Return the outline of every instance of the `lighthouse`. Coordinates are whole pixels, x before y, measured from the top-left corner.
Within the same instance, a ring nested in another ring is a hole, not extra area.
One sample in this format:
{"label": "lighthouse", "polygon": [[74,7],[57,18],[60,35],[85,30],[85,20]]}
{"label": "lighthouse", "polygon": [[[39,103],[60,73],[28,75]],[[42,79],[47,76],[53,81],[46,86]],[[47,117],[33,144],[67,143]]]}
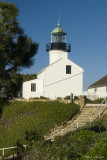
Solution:
{"label": "lighthouse", "polygon": [[68,54],[71,50],[71,45],[68,43],[66,43],[66,38],[67,34],[64,29],[61,28],[60,24],[57,24],[57,28],[54,29],[51,33],[51,43],[46,44],[46,51],[49,52],[49,65],[41,70],[37,75],[37,79],[32,80],[24,82],[23,85],[23,98],[27,99],[31,98],[38,97],[42,96],[47,97],[51,99],[55,99],[58,97],[64,98],[65,97],[71,95],[71,92],[74,96],[78,96],[82,94],[83,88],[83,75],[84,69],[80,67],[80,66],[76,64],[68,58]]}
{"label": "lighthouse", "polygon": [[49,52],[49,64],[52,64],[53,63],[59,59],[64,58],[68,58],[68,52],[72,51],[71,50],[71,45],[68,43],[66,43],[66,36],[67,34],[64,30],[64,28],[63,30],[58,22],[57,26],[58,27],[54,29],[51,33],[51,43],[48,43],[46,46],[46,51]]}

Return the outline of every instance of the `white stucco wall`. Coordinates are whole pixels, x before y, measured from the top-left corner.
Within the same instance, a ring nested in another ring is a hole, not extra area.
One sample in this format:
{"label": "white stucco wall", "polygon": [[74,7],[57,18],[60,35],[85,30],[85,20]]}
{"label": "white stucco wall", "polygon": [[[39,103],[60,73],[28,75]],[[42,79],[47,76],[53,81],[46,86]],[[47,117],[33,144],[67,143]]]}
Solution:
{"label": "white stucco wall", "polygon": [[[63,59],[59,61],[53,65],[52,65],[46,69],[44,75],[45,73],[45,86],[49,85],[53,83],[57,82],[61,80],[68,79],[66,78],[72,77],[83,72],[83,69],[71,61],[67,59]],[[71,74],[66,74],[66,65],[71,65]]]}
{"label": "white stucco wall", "polygon": [[[89,88],[88,90],[88,94],[93,95],[91,94],[96,95],[97,95],[99,99],[100,98],[103,98],[107,96],[107,87],[105,86],[99,86],[101,87]],[[96,88],[96,92],[95,90]]]}
{"label": "white stucco wall", "polygon": [[[44,84],[43,81],[44,83],[43,79],[35,79],[33,80],[27,81],[23,83],[22,93],[22,97],[26,99],[32,98],[39,97],[43,95],[44,88]],[[36,83],[36,91],[31,91],[31,83]]]}
{"label": "white stucco wall", "polygon": [[[44,75],[45,75],[44,84],[45,82],[45,87],[44,96],[56,98],[57,97],[64,97],[71,94],[72,92],[75,95],[81,95],[83,90],[83,69],[71,61],[67,59],[63,59],[52,65],[46,69]],[[66,65],[71,65],[71,74],[66,74]]]}
{"label": "white stucco wall", "polygon": [[68,58],[68,52],[59,50],[50,50],[49,53],[49,64],[51,64],[58,60],[59,59],[63,58],[66,59]]}
{"label": "white stucco wall", "polygon": [[45,96],[52,98],[50,97],[54,98],[52,99],[59,97],[63,97],[63,98],[70,95],[72,93],[77,96],[82,94],[82,90],[83,88],[82,83],[83,85],[83,80],[82,76],[83,78],[83,73],[79,74],[75,76],[71,77],[70,78],[59,81],[46,86],[45,87],[44,97]]}

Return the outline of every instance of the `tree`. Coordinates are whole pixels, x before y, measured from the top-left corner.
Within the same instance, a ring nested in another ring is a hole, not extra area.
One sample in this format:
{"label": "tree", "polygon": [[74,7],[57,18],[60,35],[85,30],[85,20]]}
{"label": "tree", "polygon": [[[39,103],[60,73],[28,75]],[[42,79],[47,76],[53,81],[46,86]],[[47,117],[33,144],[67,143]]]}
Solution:
{"label": "tree", "polygon": [[22,75],[23,82],[35,79],[37,79],[37,75],[35,74],[24,74],[26,75],[22,74],[21,77]]}
{"label": "tree", "polygon": [[3,1],[1,2],[0,3],[0,93],[9,99],[17,95],[17,94],[20,89],[22,82],[22,78],[18,72],[19,71],[23,68],[30,67],[33,63],[33,58],[36,53],[37,53],[38,47],[38,43],[34,43],[30,38],[25,35],[23,29],[21,28],[17,19],[19,12],[17,8],[13,3],[9,2],[9,3]]}

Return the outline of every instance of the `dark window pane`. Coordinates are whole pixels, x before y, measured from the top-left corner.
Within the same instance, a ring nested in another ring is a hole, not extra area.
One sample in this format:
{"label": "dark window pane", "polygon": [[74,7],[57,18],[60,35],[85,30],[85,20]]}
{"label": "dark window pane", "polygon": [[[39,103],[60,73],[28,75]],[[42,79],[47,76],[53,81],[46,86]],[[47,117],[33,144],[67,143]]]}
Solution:
{"label": "dark window pane", "polygon": [[95,88],[95,92],[97,92],[97,88]]}
{"label": "dark window pane", "polygon": [[71,65],[66,65],[66,74],[71,74]]}
{"label": "dark window pane", "polygon": [[36,91],[36,83],[31,83],[31,91]]}

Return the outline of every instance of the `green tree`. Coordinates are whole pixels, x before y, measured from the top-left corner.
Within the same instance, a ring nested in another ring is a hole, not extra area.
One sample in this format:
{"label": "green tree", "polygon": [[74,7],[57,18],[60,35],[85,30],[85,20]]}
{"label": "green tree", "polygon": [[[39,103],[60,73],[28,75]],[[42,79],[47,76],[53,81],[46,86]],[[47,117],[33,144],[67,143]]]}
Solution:
{"label": "green tree", "polygon": [[20,89],[22,82],[22,76],[17,72],[19,71],[23,68],[30,67],[33,63],[33,58],[36,53],[37,53],[38,47],[38,43],[34,43],[30,38],[25,35],[23,29],[21,28],[17,19],[17,17],[19,14],[19,12],[17,8],[13,3],[9,2],[8,3],[3,1],[1,2],[0,3],[0,95],[5,95],[5,97],[10,98],[11,98],[17,95],[17,94]]}
{"label": "green tree", "polygon": [[26,75],[22,74],[21,77],[22,75],[23,82],[35,79],[37,78],[37,75],[35,74],[24,74]]}

